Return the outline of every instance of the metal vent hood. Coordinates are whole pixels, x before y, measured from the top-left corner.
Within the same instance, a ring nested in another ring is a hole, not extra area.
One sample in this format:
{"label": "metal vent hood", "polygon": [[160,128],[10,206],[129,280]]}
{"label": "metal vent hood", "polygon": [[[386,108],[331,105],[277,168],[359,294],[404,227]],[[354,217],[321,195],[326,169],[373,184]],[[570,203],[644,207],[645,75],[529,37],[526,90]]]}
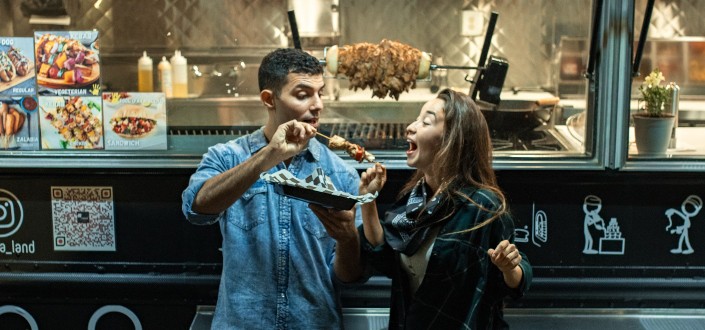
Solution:
{"label": "metal vent hood", "polygon": [[313,37],[333,37],[339,35],[338,4],[338,0],[289,0],[289,10],[294,10],[296,14],[299,36],[304,38]]}

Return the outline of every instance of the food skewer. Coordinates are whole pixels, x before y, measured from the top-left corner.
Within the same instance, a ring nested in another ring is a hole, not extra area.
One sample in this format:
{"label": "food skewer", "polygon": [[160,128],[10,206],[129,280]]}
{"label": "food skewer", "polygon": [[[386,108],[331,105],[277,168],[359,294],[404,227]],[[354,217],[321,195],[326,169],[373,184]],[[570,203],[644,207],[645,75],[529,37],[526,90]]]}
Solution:
{"label": "food skewer", "polygon": [[459,66],[445,65],[441,65],[431,64],[429,69],[431,70],[446,69],[452,69],[469,70],[473,70],[482,69],[482,67],[472,66]]}
{"label": "food skewer", "polygon": [[362,146],[352,143],[337,135],[330,137],[317,131],[317,134],[329,140],[329,148],[333,150],[345,150],[348,155],[359,162],[365,160],[372,163],[375,162],[375,156],[368,152]]}
{"label": "food skewer", "polygon": [[319,132],[316,132],[316,134],[329,140],[332,138],[328,136]]}

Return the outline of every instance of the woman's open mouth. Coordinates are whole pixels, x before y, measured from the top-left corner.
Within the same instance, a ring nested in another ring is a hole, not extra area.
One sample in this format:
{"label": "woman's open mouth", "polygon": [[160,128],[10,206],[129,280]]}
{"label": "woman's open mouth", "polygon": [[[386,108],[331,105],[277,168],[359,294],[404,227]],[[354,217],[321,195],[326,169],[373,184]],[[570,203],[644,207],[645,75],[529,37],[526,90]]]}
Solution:
{"label": "woman's open mouth", "polygon": [[417,146],[414,142],[408,141],[407,141],[409,144],[409,148],[406,152],[407,156],[411,154],[417,150]]}

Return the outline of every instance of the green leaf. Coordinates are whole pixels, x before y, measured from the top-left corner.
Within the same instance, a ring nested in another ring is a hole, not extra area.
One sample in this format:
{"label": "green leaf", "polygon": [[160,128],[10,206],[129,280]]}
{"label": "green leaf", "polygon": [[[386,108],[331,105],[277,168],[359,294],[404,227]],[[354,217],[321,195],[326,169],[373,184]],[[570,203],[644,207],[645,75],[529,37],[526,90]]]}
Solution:
{"label": "green leaf", "polygon": [[99,106],[95,103],[93,101],[89,101],[87,104],[88,107],[92,109],[97,110],[99,113],[101,110],[100,106]]}

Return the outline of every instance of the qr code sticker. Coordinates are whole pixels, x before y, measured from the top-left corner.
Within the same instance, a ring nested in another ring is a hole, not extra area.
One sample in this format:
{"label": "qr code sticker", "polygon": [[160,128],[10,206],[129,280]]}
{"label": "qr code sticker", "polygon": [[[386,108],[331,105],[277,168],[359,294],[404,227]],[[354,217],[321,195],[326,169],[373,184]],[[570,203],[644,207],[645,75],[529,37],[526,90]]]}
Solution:
{"label": "qr code sticker", "polygon": [[53,186],[51,186],[54,251],[116,251],[113,193],[112,187]]}

